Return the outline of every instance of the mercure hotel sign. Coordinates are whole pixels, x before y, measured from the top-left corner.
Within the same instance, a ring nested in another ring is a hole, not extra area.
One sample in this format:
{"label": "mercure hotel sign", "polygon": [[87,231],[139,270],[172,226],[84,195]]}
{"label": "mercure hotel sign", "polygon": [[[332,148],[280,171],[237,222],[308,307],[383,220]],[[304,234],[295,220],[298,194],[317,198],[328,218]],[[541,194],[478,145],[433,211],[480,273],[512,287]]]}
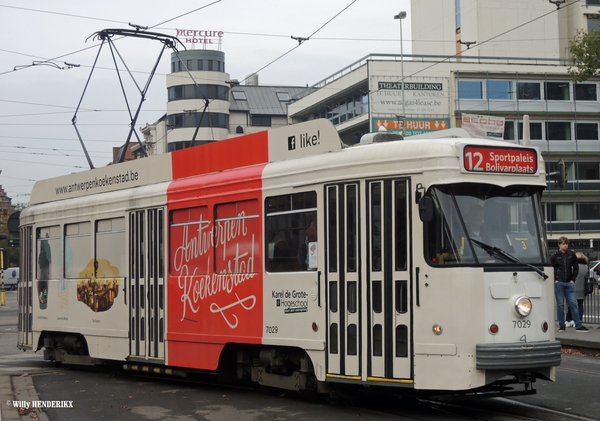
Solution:
{"label": "mercure hotel sign", "polygon": [[199,44],[219,44],[224,34],[224,31],[210,30],[204,30],[182,29],[176,29],[177,33],[177,37],[184,43]]}

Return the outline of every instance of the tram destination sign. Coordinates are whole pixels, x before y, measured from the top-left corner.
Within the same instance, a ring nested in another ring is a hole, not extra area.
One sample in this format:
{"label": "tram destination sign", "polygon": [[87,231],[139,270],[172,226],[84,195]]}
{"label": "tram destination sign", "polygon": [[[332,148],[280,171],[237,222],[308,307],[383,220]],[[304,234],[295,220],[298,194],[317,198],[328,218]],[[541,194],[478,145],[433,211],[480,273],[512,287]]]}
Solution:
{"label": "tram destination sign", "polygon": [[469,172],[473,172],[509,174],[529,174],[533,175],[538,173],[538,153],[536,149],[532,148],[525,148],[479,145],[463,145],[461,158],[464,171]]}

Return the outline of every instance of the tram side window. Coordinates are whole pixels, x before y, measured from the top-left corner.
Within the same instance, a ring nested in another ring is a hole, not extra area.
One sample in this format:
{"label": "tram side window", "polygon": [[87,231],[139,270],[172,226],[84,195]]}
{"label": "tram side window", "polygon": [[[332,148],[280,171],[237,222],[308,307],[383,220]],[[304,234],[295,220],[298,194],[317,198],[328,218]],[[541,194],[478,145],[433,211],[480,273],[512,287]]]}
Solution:
{"label": "tram side window", "polygon": [[213,258],[212,249],[213,222],[209,215],[208,207],[204,206],[172,211],[170,215],[170,258],[171,264],[169,265],[171,275],[185,276],[196,275],[205,275],[209,273],[210,267],[210,262]]}
{"label": "tram side window", "polygon": [[60,270],[62,257],[60,236],[61,238],[61,230],[59,225],[55,226],[40,228],[37,231],[37,280],[61,279]]}
{"label": "tram side window", "polygon": [[327,188],[327,216],[328,226],[327,233],[328,255],[328,271],[332,273],[337,272],[338,268],[337,264],[338,262],[338,235],[337,231],[338,223],[338,201],[337,186],[331,186]]}
{"label": "tram side window", "polygon": [[70,279],[81,279],[92,278],[94,274],[94,260],[92,255],[91,230],[91,222],[80,222],[82,223],[69,224],[65,226],[65,244],[64,267],[65,278]]}
{"label": "tram side window", "polygon": [[395,270],[407,270],[407,254],[408,250],[407,243],[407,228],[408,224],[407,219],[408,212],[407,197],[407,184],[406,179],[395,183],[394,193],[395,197],[395,241],[396,245],[395,250]]}
{"label": "tram side window", "polygon": [[215,221],[215,272],[219,274],[244,273],[256,273],[254,257],[258,255],[258,247],[260,231],[259,208],[257,199],[217,205],[215,209],[216,216]]}
{"label": "tram side window", "polygon": [[37,229],[37,288],[35,292],[38,298],[37,301],[41,310],[46,310],[48,303],[48,294],[49,280],[54,280],[61,279],[60,269],[62,257],[61,248],[61,233],[60,226],[52,226]]}
{"label": "tram side window", "polygon": [[316,259],[318,247],[317,242],[317,196],[315,191],[299,193],[269,197],[265,200],[266,230],[265,234],[266,238],[265,245],[267,249],[265,253],[266,260],[265,265],[268,272],[287,272],[317,269],[317,263]]}
{"label": "tram side window", "polygon": [[125,217],[96,221],[96,231],[95,240],[96,244],[95,251],[95,258],[97,263],[95,278],[110,278],[127,276],[126,257],[126,245],[127,241],[125,231]]}
{"label": "tram side window", "polygon": [[381,231],[381,222],[383,217],[382,212],[382,182],[376,182],[370,185],[371,203],[371,208],[370,212],[371,218],[370,222],[371,238],[371,269],[378,272],[382,271],[382,241],[383,235]]}

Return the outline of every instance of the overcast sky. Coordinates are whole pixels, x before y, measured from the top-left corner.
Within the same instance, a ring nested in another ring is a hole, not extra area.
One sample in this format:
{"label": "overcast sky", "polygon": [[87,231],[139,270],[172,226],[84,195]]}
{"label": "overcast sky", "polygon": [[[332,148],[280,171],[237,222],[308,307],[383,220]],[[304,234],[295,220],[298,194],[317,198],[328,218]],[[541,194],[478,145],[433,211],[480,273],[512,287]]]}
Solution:
{"label": "overcast sky", "polygon": [[[92,38],[93,34],[106,28],[131,29],[129,23],[149,27],[151,31],[175,37],[177,29],[224,31],[221,49],[225,53],[226,69],[232,79],[242,79],[257,71],[260,85],[312,85],[371,53],[399,54],[399,22],[392,17],[403,9],[409,16],[403,22],[404,54],[410,53],[410,0],[368,0],[225,0],[186,2],[104,0],[100,2],[61,0],[32,0],[20,1],[0,0],[0,171],[0,184],[14,203],[27,203],[34,181],[89,169],[71,120],[83,95],[77,116],[77,127],[96,167],[105,166],[112,158],[112,148],[122,145],[127,138],[130,120],[109,49],[105,44],[98,56],[100,42]],[[141,89],[147,84],[149,74],[162,48],[161,42],[129,37],[115,41],[117,50]],[[169,71],[171,51],[167,49],[161,59],[136,125],[136,130],[148,123],[153,123],[166,112],[166,75]],[[140,100],[139,92],[126,72],[123,76],[130,107],[134,112]],[[84,96],[84,89],[97,55],[98,61]],[[300,45],[291,36],[311,39]],[[53,65],[31,64],[51,60]],[[68,68],[64,62],[80,66]]]}

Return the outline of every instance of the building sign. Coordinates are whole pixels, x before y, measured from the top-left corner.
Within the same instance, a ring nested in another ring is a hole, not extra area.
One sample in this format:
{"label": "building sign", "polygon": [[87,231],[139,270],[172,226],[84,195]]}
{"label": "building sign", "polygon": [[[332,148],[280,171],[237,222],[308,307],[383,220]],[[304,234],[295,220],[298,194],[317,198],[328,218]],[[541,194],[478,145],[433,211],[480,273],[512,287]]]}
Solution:
{"label": "building sign", "polygon": [[537,174],[538,170],[538,154],[536,149],[532,148],[525,148],[473,145],[464,145],[461,156],[464,170],[468,172],[501,173],[530,174]]}
{"label": "building sign", "polygon": [[213,44],[220,45],[224,35],[224,31],[203,30],[176,29],[177,33],[176,35],[182,43],[195,44]]}
{"label": "building sign", "polygon": [[409,119],[403,120],[399,118],[372,118],[371,123],[371,131],[376,132],[382,127],[391,132],[402,132],[402,125],[405,125],[404,133],[405,137],[431,132],[448,129],[450,124],[450,119]]}
{"label": "building sign", "polygon": [[370,102],[372,112],[379,114],[392,114],[401,115],[404,113],[408,116],[412,114],[449,115],[448,84],[447,78],[421,78],[413,77],[404,81],[404,109],[402,106],[403,93],[401,79],[396,76],[392,77],[376,76],[371,79],[370,86],[371,95]]}
{"label": "building sign", "polygon": [[[571,249],[593,249],[594,247],[594,241],[598,242],[600,240],[596,239],[583,239],[569,239],[569,245]],[[555,242],[554,245],[552,240],[549,240],[549,242],[553,247],[557,246]]]}
{"label": "building sign", "polygon": [[462,128],[466,130],[473,138],[483,138],[501,140],[504,138],[505,117],[488,116],[482,115],[462,114]]}

